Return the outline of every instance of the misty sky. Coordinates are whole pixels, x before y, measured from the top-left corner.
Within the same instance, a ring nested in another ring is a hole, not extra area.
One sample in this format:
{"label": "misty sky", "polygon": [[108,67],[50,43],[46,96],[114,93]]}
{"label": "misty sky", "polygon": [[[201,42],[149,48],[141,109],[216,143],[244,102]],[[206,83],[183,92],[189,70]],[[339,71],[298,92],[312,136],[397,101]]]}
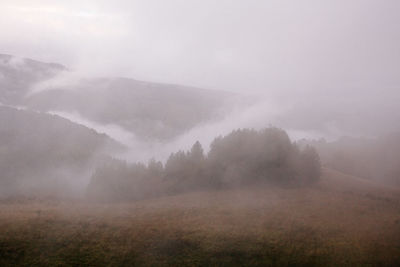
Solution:
{"label": "misty sky", "polygon": [[210,88],[251,92],[265,92],[282,95],[319,91],[325,93],[350,90],[376,91],[378,87],[389,92],[398,92],[400,81],[400,1],[392,0],[276,1],[258,0],[196,0],[70,1],[38,1],[1,0],[0,5],[0,36],[1,52],[46,61],[60,62],[74,69],[92,74],[124,76],[153,81],[178,83]]}
{"label": "misty sky", "polygon": [[0,0],[0,52],[44,61],[61,63],[82,74],[100,76],[121,76],[156,82],[164,82],[253,94],[263,94],[268,103],[293,108],[269,121],[267,111],[255,114],[261,125],[273,124],[284,128],[310,132],[320,131],[339,136],[343,134],[368,135],[400,130],[400,37],[400,0],[305,0],[301,1],[233,0],[190,0],[60,1],[40,0],[34,1]]}

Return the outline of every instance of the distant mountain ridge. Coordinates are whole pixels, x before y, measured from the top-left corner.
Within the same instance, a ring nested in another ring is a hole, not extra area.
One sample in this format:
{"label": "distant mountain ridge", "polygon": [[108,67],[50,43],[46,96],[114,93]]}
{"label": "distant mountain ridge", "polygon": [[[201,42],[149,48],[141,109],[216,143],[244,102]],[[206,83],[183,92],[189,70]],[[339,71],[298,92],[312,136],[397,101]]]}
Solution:
{"label": "distant mountain ridge", "polygon": [[0,102],[7,104],[18,105],[22,103],[24,97],[29,91],[34,84],[54,77],[61,72],[67,70],[67,68],[59,64],[53,63],[45,63],[30,59],[16,57],[4,54],[0,54]]}
{"label": "distant mountain ridge", "polygon": [[[233,94],[221,91],[208,90],[185,86],[146,82],[125,78],[101,78],[77,79],[72,83],[67,82],[71,73],[66,67],[55,63],[45,63],[29,59],[20,59],[7,55],[0,55],[0,102],[7,104],[24,106],[30,109],[46,112],[50,111],[75,112],[90,120],[104,124],[115,124],[133,133],[141,139],[164,141],[169,140],[191,129],[197,124],[211,120],[219,116],[226,107]],[[47,81],[57,79],[60,75],[64,75],[62,82],[43,84]],[[43,89],[32,94],[32,89],[40,83]]]}

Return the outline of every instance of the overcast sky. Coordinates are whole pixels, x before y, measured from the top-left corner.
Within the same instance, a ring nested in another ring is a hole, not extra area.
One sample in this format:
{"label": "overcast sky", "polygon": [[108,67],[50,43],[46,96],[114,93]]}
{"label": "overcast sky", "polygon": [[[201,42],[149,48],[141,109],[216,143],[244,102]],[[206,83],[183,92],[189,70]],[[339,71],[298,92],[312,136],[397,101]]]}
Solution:
{"label": "overcast sky", "polygon": [[73,69],[92,74],[124,76],[153,81],[177,83],[202,87],[247,92],[263,92],[279,95],[313,93],[334,94],[338,91],[357,90],[376,92],[377,88],[392,93],[399,91],[400,70],[400,1],[394,0],[320,0],[310,1],[226,0],[166,0],[90,1],[0,0],[0,52],[47,61],[60,62]]}
{"label": "overcast sky", "polygon": [[[85,75],[130,77],[141,80],[189,85],[211,89],[219,89],[237,92],[264,95],[270,104],[292,106],[291,111],[276,118],[276,125],[304,131],[322,130],[342,134],[370,135],[400,129],[400,0],[275,0],[143,0],[109,1],[104,0],[70,1],[40,0],[32,1],[0,0],[0,52],[50,62],[58,62]],[[257,114],[262,119],[265,114]]]}

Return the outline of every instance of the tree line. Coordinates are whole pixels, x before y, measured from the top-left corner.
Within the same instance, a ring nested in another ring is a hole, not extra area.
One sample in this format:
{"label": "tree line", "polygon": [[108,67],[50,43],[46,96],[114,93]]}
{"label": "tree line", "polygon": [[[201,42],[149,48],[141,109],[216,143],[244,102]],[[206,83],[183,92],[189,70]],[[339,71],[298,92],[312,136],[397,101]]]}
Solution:
{"label": "tree line", "polygon": [[105,161],[95,170],[88,188],[87,193],[90,198],[109,200],[133,200],[165,194],[174,194],[198,190],[213,190],[236,186],[243,186],[254,183],[271,183],[283,186],[298,186],[311,184],[319,179],[321,167],[319,157],[315,149],[308,145],[301,149],[296,144],[291,142],[286,132],[277,128],[270,127],[258,131],[251,129],[238,129],[225,136],[219,136],[211,143],[209,152],[206,154],[198,140],[189,151],[180,151],[171,154],[165,164],[153,159],[146,164],[140,163],[129,164],[124,161],[111,158]]}

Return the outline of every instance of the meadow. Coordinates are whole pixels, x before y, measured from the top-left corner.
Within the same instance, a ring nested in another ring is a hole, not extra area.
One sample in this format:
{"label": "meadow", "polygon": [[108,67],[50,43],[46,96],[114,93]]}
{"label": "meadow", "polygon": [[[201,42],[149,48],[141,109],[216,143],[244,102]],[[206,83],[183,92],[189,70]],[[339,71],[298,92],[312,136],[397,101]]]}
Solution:
{"label": "meadow", "polygon": [[31,199],[3,199],[0,204],[0,266],[367,266],[398,266],[400,262],[400,191],[324,168],[321,180],[314,185],[300,188],[285,188],[263,185],[204,192],[195,192],[125,203],[108,204],[90,202],[83,200]]}

